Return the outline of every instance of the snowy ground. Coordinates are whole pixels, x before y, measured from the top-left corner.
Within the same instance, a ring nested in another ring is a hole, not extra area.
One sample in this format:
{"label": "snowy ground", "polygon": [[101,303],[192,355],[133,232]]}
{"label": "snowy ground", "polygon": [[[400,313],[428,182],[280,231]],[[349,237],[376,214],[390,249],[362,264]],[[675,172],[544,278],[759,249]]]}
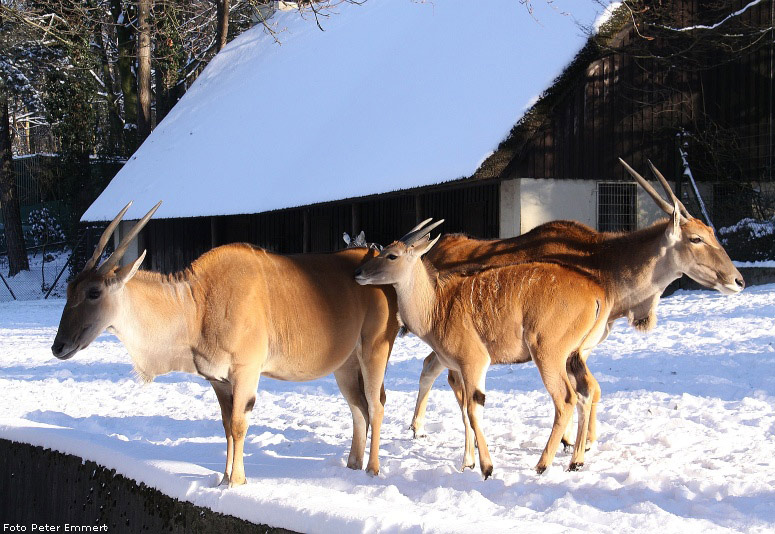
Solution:
{"label": "snowy ground", "polygon": [[705,291],[682,291],[662,301],[658,329],[645,337],[621,325],[590,359],[590,367],[601,383],[600,440],[587,455],[583,472],[565,472],[569,456],[561,451],[547,473],[538,477],[532,469],[549,434],[552,407],[533,365],[493,367],[489,373],[485,425],[495,465],[494,477],[484,482],[478,471],[457,472],[462,453],[462,426],[454,397],[440,378],[429,403],[428,438],[413,441],[408,431],[422,359],[428,351],[414,336],[397,341],[386,378],[388,400],[381,453],[383,472],[376,478],[344,467],[350,436],[350,414],[331,377],[302,385],[263,379],[246,446],[247,486],[234,489],[215,488],[226,454],[216,399],[207,382],[182,374],[167,375],[144,387],[133,380],[126,351],[108,334],[68,362],[55,361],[49,350],[63,304],[62,300],[0,303],[0,436],[45,446],[89,458],[176,497],[243,518],[306,532],[499,532],[523,530],[538,532],[629,532],[649,530],[664,532],[773,532],[775,524],[775,284],[750,288],[732,298]]}

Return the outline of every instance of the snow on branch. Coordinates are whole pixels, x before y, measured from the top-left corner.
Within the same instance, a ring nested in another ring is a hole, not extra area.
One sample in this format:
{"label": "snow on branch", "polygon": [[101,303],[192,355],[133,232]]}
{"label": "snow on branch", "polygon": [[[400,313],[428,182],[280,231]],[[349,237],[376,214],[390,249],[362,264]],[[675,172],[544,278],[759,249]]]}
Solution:
{"label": "snow on branch", "polygon": [[753,0],[739,10],[728,15],[720,21],[711,25],[694,25],[681,28],[675,28],[667,26],[660,26],[661,28],[678,32],[682,32],[696,30],[712,30],[717,28],[729,20],[742,14],[755,5],[759,4],[764,0]]}
{"label": "snow on branch", "polygon": [[[704,217],[710,227],[715,229],[703,199],[699,191],[688,161],[688,155],[686,150],[688,146],[688,142],[684,140],[679,145],[679,151],[684,169],[683,175],[688,178],[692,187],[694,193]],[[684,134],[680,132],[679,137],[683,136]]]}

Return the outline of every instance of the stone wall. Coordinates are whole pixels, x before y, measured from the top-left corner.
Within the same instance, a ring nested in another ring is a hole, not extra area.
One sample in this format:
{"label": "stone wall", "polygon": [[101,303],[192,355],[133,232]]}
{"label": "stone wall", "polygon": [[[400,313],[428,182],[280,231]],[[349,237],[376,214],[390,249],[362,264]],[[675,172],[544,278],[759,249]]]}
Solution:
{"label": "stone wall", "polygon": [[256,533],[287,533],[291,531],[255,524],[172,498],[142,483],[137,483],[93,462],[40,447],[0,439],[0,520],[4,532],[72,532],[149,533],[168,532],[172,533],[215,532],[221,534]]}

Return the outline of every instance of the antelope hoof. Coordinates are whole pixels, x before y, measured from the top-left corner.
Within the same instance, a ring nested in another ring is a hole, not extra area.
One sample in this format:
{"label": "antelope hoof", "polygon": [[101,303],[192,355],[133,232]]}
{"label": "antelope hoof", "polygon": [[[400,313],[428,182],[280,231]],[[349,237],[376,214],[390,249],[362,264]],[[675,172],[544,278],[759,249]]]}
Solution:
{"label": "antelope hoof", "polygon": [[583,461],[578,463],[576,462],[572,462],[569,466],[568,472],[569,471],[578,471],[582,469],[584,465]]}
{"label": "antelope hoof", "polygon": [[563,443],[563,449],[564,453],[568,454],[572,452],[574,448],[574,446],[569,443]]}
{"label": "antelope hoof", "polygon": [[540,475],[544,473],[545,472],[547,468],[544,466],[540,466],[540,465],[535,468],[537,474]]}
{"label": "antelope hoof", "polygon": [[368,467],[366,470],[367,474],[371,476],[375,477],[379,475],[379,466],[375,467]]}
{"label": "antelope hoof", "polygon": [[473,462],[469,464],[463,463],[463,465],[461,467],[461,472],[464,472],[466,468],[473,470],[475,468],[475,464]]}
{"label": "antelope hoof", "polygon": [[410,431],[411,429],[413,433],[413,439],[424,438],[428,435],[424,432],[422,427],[418,428],[410,427]]}
{"label": "antelope hoof", "polygon": [[231,488],[247,484],[247,480],[246,478],[242,478],[242,480],[235,480],[233,477],[228,484],[229,488]]}
{"label": "antelope hoof", "polygon": [[485,467],[483,465],[482,469],[482,473],[484,478],[484,480],[486,480],[492,475],[493,469],[493,467],[494,466],[490,465]]}
{"label": "antelope hoof", "polygon": [[224,475],[218,486],[228,486],[230,483],[230,479],[228,475],[224,474]]}
{"label": "antelope hoof", "polygon": [[347,467],[348,468],[354,470],[360,470],[364,467],[362,461],[358,461],[354,460],[350,459],[352,460],[348,460]]}

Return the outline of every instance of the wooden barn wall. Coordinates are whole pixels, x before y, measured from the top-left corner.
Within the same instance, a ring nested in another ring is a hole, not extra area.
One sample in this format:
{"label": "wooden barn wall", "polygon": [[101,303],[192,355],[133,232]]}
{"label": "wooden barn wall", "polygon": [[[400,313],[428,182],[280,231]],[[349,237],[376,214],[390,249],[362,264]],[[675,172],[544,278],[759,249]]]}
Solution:
{"label": "wooden barn wall", "polygon": [[379,198],[358,203],[360,225],[356,225],[357,231],[364,230],[368,241],[385,245],[401,237],[418,222],[426,218],[445,219],[445,223],[439,229],[445,233],[462,232],[478,237],[497,237],[499,232],[499,183],[478,184],[470,183],[463,186],[422,190],[395,197]]}
{"label": "wooden barn wall", "polygon": [[242,242],[254,244],[272,251],[282,253],[296,252],[303,248],[303,225],[304,215],[302,209],[290,209],[275,212],[215,217],[214,222],[215,237],[214,244],[219,245]]}
{"label": "wooden barn wall", "polygon": [[[775,59],[772,55],[774,47],[762,48],[740,59],[719,67],[703,76],[702,82],[705,98],[705,104],[721,126],[733,130],[742,153],[740,172],[742,176],[757,178],[762,177],[772,179],[772,166],[773,162],[771,122],[773,90],[772,78]],[[765,1],[742,14],[745,21],[761,26],[769,25],[772,21],[772,0]],[[769,38],[773,40],[773,32],[768,32]],[[765,169],[769,169],[769,176],[765,175]]]}
{"label": "wooden barn wall", "polygon": [[422,218],[446,219],[444,224],[439,228],[445,233],[462,232],[475,237],[488,238],[499,237],[499,183],[490,183],[471,187],[439,191],[426,193],[421,196]]}
{"label": "wooden barn wall", "polygon": [[[646,169],[648,158],[667,174],[675,175],[681,170],[676,133],[682,126],[690,130],[694,119],[693,106],[703,106],[719,126],[733,129],[742,154],[738,174],[742,177],[772,177],[764,174],[771,162],[770,120],[771,84],[771,48],[767,47],[696,76],[673,70],[669,72],[658,71],[653,60],[614,54],[591,63],[554,108],[550,117],[533,135],[511,167],[511,175],[521,177],[608,180],[629,179],[617,159],[621,157],[638,169]],[[668,76],[671,82],[702,89],[702,93],[687,93],[670,101],[660,100],[658,87]],[[748,20],[765,23],[771,19],[770,2],[763,2],[742,14]],[[734,0],[732,9],[740,9],[749,2],[742,0]],[[697,0],[686,0],[688,9],[697,9]],[[630,34],[624,37],[626,43],[634,37]],[[692,158],[692,143],[688,151]],[[707,178],[700,172],[699,179]]]}
{"label": "wooden barn wall", "polygon": [[343,233],[365,232],[368,241],[385,245],[401,237],[420,220],[429,217],[446,219],[440,230],[446,233],[461,232],[480,237],[497,237],[499,228],[499,184],[494,183],[468,183],[457,186],[423,190],[356,201],[343,201],[331,204],[257,214],[226,216],[152,220],[142,232],[142,246],[148,249],[147,268],[166,273],[181,270],[214,245],[242,242],[254,244],[278,253],[328,252],[344,248]]}
{"label": "wooden barn wall", "polygon": [[[308,252],[328,252],[345,248],[346,244],[343,239],[343,232],[352,233],[351,223],[352,219],[352,208],[350,202],[325,206],[313,207],[308,209],[308,219],[309,223],[308,234]],[[295,252],[301,252],[303,248],[298,248]]]}
{"label": "wooden barn wall", "polygon": [[144,263],[146,267],[152,270],[165,273],[175,272],[185,267],[203,253],[211,248],[210,229],[210,217],[187,218],[150,220],[142,232],[140,245],[147,250],[147,257]]}
{"label": "wooden barn wall", "polygon": [[417,223],[419,214],[416,209],[416,200],[414,195],[402,195],[398,196],[380,198],[359,202],[357,206],[360,224],[355,227],[357,231],[363,230],[368,241],[380,244],[384,246],[401,237]]}

